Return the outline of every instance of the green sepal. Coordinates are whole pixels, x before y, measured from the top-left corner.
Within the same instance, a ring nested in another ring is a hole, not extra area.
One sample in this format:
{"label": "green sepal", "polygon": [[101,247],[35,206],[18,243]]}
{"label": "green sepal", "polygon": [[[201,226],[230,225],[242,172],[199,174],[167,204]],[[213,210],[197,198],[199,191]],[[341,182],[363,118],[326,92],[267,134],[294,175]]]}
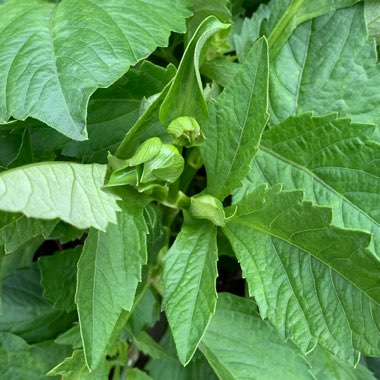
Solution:
{"label": "green sepal", "polygon": [[178,179],[182,172],[184,167],[184,161],[182,156],[177,149],[172,145],[166,144],[162,144],[159,152],[154,158],[149,161],[144,163],[143,172],[140,181],[142,183],[146,183],[158,180],[156,179],[171,183],[175,182]]}
{"label": "green sepal", "polygon": [[190,214],[195,218],[200,219],[206,219],[210,221],[217,226],[225,226],[225,215],[222,203],[216,198],[210,195],[203,194],[191,198],[191,205],[189,209]]}
{"label": "green sepal", "polygon": [[162,145],[160,138],[154,137],[147,140],[142,144],[138,148],[134,156],[127,161],[129,166],[136,166],[144,163],[153,159],[159,152]]}
{"label": "green sepal", "polygon": [[134,168],[126,167],[114,171],[111,175],[109,180],[105,186],[106,187],[110,187],[128,185],[137,186],[139,182],[138,168]]}
{"label": "green sepal", "polygon": [[193,117],[187,116],[181,116],[172,121],[169,125],[167,129],[168,134],[171,140],[174,145],[189,147],[201,145],[205,139],[204,135],[197,121]]}

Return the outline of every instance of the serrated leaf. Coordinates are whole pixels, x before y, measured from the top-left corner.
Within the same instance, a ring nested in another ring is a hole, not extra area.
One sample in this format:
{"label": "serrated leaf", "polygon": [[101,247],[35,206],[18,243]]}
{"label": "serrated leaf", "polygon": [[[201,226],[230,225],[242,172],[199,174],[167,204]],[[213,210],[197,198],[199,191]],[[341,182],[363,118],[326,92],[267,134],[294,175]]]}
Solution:
{"label": "serrated leaf", "polygon": [[42,236],[46,239],[56,226],[59,220],[45,220],[29,218],[24,215],[3,213],[0,213],[0,245],[4,246],[6,255],[20,248],[25,243],[38,236]]}
{"label": "serrated leaf", "polygon": [[94,370],[90,372],[87,368],[83,350],[74,350],[71,356],[66,358],[54,368],[50,370],[47,376],[57,376],[59,375],[62,380],[107,380],[108,378],[107,368],[105,362],[103,362]]}
{"label": "serrated leaf", "polygon": [[317,1],[313,0],[292,0],[288,6],[286,11],[276,25],[269,36],[268,43],[270,50],[270,56],[272,60],[277,55],[297,26],[307,21],[334,11],[337,9],[352,6],[360,0],[321,0]]}
{"label": "serrated leaf", "polygon": [[327,351],[317,346],[315,350],[305,357],[312,367],[312,372],[317,380],[334,380],[338,379],[347,380],[375,380],[376,378],[366,367],[359,363],[355,368],[352,367],[343,362]]}
{"label": "serrated leaf", "polygon": [[40,275],[37,268],[33,267],[29,269],[19,270],[12,275],[5,278],[2,285],[2,298],[3,312],[0,316],[0,332],[10,332],[18,335],[30,343],[35,343],[50,339],[54,339],[58,334],[66,330],[76,318],[76,313],[68,313],[54,309],[53,304],[42,297],[43,290],[40,284]]}
{"label": "serrated leaf", "polygon": [[225,293],[221,293],[219,297],[215,313],[200,345],[200,349],[220,379],[226,380],[245,379],[255,379],[276,380],[280,378],[287,379],[315,379],[311,372],[310,366],[294,345],[290,342],[286,343],[281,340],[274,328],[260,318],[256,311],[257,306],[254,302]]}
{"label": "serrated leaf", "polygon": [[58,310],[63,310],[70,311],[75,309],[74,299],[76,286],[77,264],[82,248],[83,247],[79,246],[72,249],[57,253],[51,256],[47,256],[41,257],[38,261],[41,273],[41,284],[44,290],[43,296],[54,304],[54,308]]}
{"label": "serrated leaf", "polygon": [[237,205],[237,209],[233,206],[228,210],[235,215],[223,230],[227,236],[241,265],[249,286],[250,294],[254,295],[259,306],[261,315],[268,318],[284,338],[291,337],[305,354],[310,351],[318,344],[352,365],[357,363],[360,352],[370,355],[380,355],[379,325],[380,317],[380,260],[367,248],[372,236],[361,231],[340,229],[331,225],[331,209],[313,206],[310,202],[303,202],[303,195],[301,191],[280,191],[279,185],[266,190],[266,186],[261,186],[247,195]]}
{"label": "serrated leaf", "polygon": [[118,213],[117,224],[110,224],[105,233],[91,229],[84,245],[82,255],[78,263],[78,270],[76,300],[78,310],[85,355],[87,364],[90,369],[95,369],[102,359],[104,355],[111,336],[122,310],[131,310],[138,283],[141,279],[141,267],[147,262],[146,243],[146,226],[142,209],[137,209],[124,205],[122,212]]}
{"label": "serrated leaf", "polygon": [[380,148],[380,144],[372,140],[376,130],[374,126],[363,124],[351,123],[349,119],[337,119],[337,114],[332,114],[321,117],[314,117],[310,114],[305,114],[291,117],[279,125],[272,128],[263,135],[261,142],[260,151],[255,158],[253,166],[245,182],[244,188],[249,191],[263,183],[275,184],[281,182],[285,190],[304,189],[305,199],[333,208],[333,224],[342,227],[362,229],[373,233],[373,243],[375,252],[380,256]]}
{"label": "serrated leaf", "polygon": [[317,18],[298,27],[272,64],[270,71],[270,101],[271,121],[275,124],[284,120],[292,114],[311,111],[321,115],[333,112],[338,112],[340,117],[346,116],[351,117],[353,121],[370,123],[380,125],[380,118],[378,110],[380,103],[380,95],[378,90],[380,83],[380,67],[377,63],[376,51],[374,42],[369,40],[363,12],[363,5],[359,4],[350,8],[342,9],[328,15]]}
{"label": "serrated leaf", "polygon": [[185,32],[185,18],[191,14],[179,0],[162,0],[158,6],[155,0],[134,0],[126,2],[122,0],[99,0],[95,2],[87,1],[64,0],[56,4],[34,0],[13,0],[1,5],[0,30],[0,43],[3,53],[3,58],[0,65],[0,122],[6,122],[11,116],[17,119],[24,119],[29,116],[39,119],[69,137],[78,140],[84,140],[87,136],[85,125],[86,113],[89,97],[98,87],[107,87],[124,74],[130,66],[152,53],[157,46],[166,46],[171,31]]}
{"label": "serrated leaf", "polygon": [[65,358],[69,354],[70,350],[67,346],[61,346],[51,342],[46,342],[34,345],[30,345],[20,337],[9,333],[0,333],[0,371],[1,375],[4,379],[33,380],[45,380],[47,372],[55,365]]}
{"label": "serrated leaf", "polygon": [[201,124],[207,116],[207,106],[203,94],[203,87],[199,72],[199,68],[204,58],[204,47],[211,36],[218,32],[229,28],[229,24],[223,24],[215,16],[210,16],[202,22],[187,47],[173,81],[167,95],[160,108],[160,121],[165,126],[175,119],[181,116],[189,116],[194,118],[197,122]]}
{"label": "serrated leaf", "polygon": [[200,220],[196,222],[188,217],[178,236],[165,257],[165,263],[163,275],[164,292],[163,305],[176,345],[179,359],[184,366],[190,361],[205,331],[214,312],[217,298],[215,287],[217,272],[216,264],[217,260],[216,227],[211,222]]}
{"label": "serrated leaf", "polygon": [[80,229],[85,229],[89,227],[105,230],[109,222],[116,223],[116,211],[120,210],[117,205],[115,196],[110,193],[101,190],[107,167],[103,164],[83,165],[74,163],[55,162],[35,164],[6,171],[0,174],[0,209],[9,212],[21,212],[29,217],[44,219],[54,219],[59,218]]}
{"label": "serrated leaf", "polygon": [[266,40],[263,38],[257,42],[250,52],[248,57],[234,78],[215,102],[211,102],[209,116],[203,128],[206,139],[205,143],[200,147],[207,174],[207,192],[220,199],[224,198],[241,185],[242,181],[248,172],[252,161],[257,151],[261,135],[268,119],[267,109],[268,105],[268,54]]}

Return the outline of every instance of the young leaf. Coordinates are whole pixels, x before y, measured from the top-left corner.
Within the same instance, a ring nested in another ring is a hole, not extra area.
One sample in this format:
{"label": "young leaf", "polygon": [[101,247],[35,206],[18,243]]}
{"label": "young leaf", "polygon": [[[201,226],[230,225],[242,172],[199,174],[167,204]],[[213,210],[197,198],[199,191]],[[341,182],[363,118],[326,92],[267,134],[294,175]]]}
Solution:
{"label": "young leaf", "polygon": [[306,199],[322,205],[327,205],[333,208],[333,223],[338,226],[351,228],[364,229],[373,233],[374,250],[380,256],[380,145],[371,139],[375,132],[375,127],[370,125],[353,123],[348,119],[337,119],[336,113],[321,117],[314,117],[310,114],[304,114],[295,117],[291,117],[279,125],[272,128],[263,135],[259,153],[256,155],[252,169],[245,182],[245,188],[249,191],[263,183],[275,184],[281,182],[285,190],[304,189]]}
{"label": "young leaf", "polygon": [[287,379],[300,379],[311,380],[315,379],[311,372],[310,366],[292,342],[285,343],[281,340],[274,328],[260,318],[256,311],[256,304],[252,301],[234,296],[223,292],[219,297],[215,313],[200,345],[201,350],[220,379],[255,379],[276,380],[280,378]]}
{"label": "young leaf", "polygon": [[141,267],[147,261],[146,246],[146,226],[142,209],[134,209],[125,205],[122,212],[118,213],[118,220],[116,225],[110,224],[105,233],[91,229],[84,245],[82,255],[78,263],[78,272],[76,297],[84,349],[87,365],[92,370],[96,368],[105,354],[108,343],[122,310],[131,310],[138,283],[141,279]]}
{"label": "young leaf", "polygon": [[38,236],[48,237],[56,226],[59,220],[45,220],[29,218],[24,215],[5,213],[0,213],[0,245],[3,245],[6,254],[13,252],[19,248],[25,243]]}
{"label": "young leaf", "polygon": [[39,263],[41,274],[41,284],[44,289],[43,297],[54,303],[54,309],[70,311],[75,309],[74,299],[76,286],[77,264],[82,247],[78,245],[76,248],[57,253],[51,256],[44,256],[39,259]]}
{"label": "young leaf", "polygon": [[185,32],[185,19],[190,13],[180,1],[172,0],[161,0],[159,5],[153,0],[134,0],[126,2],[122,0],[102,0],[95,2],[86,1],[64,0],[56,4],[34,0],[13,0],[1,5],[0,18],[0,45],[3,53],[0,68],[0,122],[6,122],[11,116],[17,119],[24,119],[29,116],[39,119],[69,137],[78,140],[87,139],[87,132],[85,127],[86,111],[90,96],[99,87],[107,87],[124,74],[130,66],[149,55],[158,46],[166,46],[170,31]]}
{"label": "young leaf", "polygon": [[353,7],[342,9],[299,26],[272,64],[270,71],[270,102],[271,120],[274,124],[282,121],[294,113],[302,113],[310,111],[323,115],[332,112],[338,112],[340,117],[347,116],[354,121],[380,125],[380,114],[378,110],[380,102],[380,95],[378,89],[380,85],[380,67],[377,63],[377,58],[374,42],[368,40],[368,34],[364,18],[362,4]]}
{"label": "young leaf", "polygon": [[371,236],[361,231],[340,229],[331,225],[331,209],[312,206],[311,202],[302,202],[302,191],[280,191],[279,185],[266,190],[266,186],[261,186],[240,201],[235,209],[234,205],[228,210],[235,215],[223,230],[227,236],[241,265],[249,286],[249,291],[255,298],[259,306],[261,315],[268,318],[284,338],[291,337],[305,353],[310,352],[318,343],[324,348],[351,364],[357,364],[360,352],[370,355],[380,355],[379,327],[380,313],[380,261],[372,252],[367,249]]}
{"label": "young leaf", "polygon": [[163,125],[166,126],[175,119],[181,116],[189,116],[195,118],[200,125],[207,116],[207,106],[203,94],[203,87],[199,72],[199,68],[203,59],[203,48],[210,37],[217,32],[228,29],[229,25],[221,23],[216,17],[210,16],[202,22],[187,47],[175,77],[171,85],[168,93],[160,108],[160,119]]}
{"label": "young leaf", "polygon": [[46,380],[46,373],[54,366],[65,358],[69,354],[70,350],[67,346],[63,346],[50,342],[46,342],[34,345],[30,345],[21,338],[10,333],[0,333],[0,370],[1,376],[5,379],[13,379]]}
{"label": "young leaf", "polygon": [[116,223],[116,211],[120,210],[117,205],[115,196],[101,190],[106,172],[106,166],[96,164],[90,165],[82,165],[74,163],[55,162],[30,165],[6,171],[0,174],[0,210],[11,212],[21,212],[29,217],[44,219],[54,219],[59,218],[80,229],[93,227],[101,230],[105,230],[109,222]]}
{"label": "young leaf", "polygon": [[165,310],[178,352],[178,356],[182,364],[187,364],[191,359],[205,331],[214,312],[217,298],[215,287],[217,272],[216,264],[217,260],[216,227],[211,222],[202,220],[197,221],[187,218],[185,223],[175,242],[166,255],[163,276],[164,290],[163,309]]}
{"label": "young leaf", "polygon": [[268,55],[266,39],[262,38],[255,44],[246,60],[234,78],[215,102],[211,102],[209,116],[203,128],[207,141],[200,147],[207,174],[207,183],[208,193],[222,200],[240,185],[249,170],[252,161],[257,151],[262,132],[268,120],[267,108],[268,104]]}

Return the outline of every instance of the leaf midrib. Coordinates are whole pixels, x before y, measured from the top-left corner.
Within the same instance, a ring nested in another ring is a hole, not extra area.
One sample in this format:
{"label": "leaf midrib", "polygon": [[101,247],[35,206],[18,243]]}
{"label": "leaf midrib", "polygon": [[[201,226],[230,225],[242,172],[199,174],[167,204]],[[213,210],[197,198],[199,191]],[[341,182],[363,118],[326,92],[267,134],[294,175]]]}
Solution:
{"label": "leaf midrib", "polygon": [[[360,288],[342,273],[338,271],[338,270],[331,266],[321,258],[317,256],[303,247],[298,246],[295,242],[289,241],[285,236],[281,236],[273,232],[272,230],[263,228],[253,223],[246,222],[241,219],[237,218],[232,221],[228,224],[239,224],[243,226],[248,227],[266,235],[270,236],[286,243],[297,249],[302,251],[306,254],[310,255],[330,269],[332,271],[343,278],[359,291],[362,295],[363,294],[370,300],[377,305],[380,306],[380,304],[368,294]],[[329,226],[324,226],[326,227],[312,229],[314,231],[328,229]]]}
{"label": "leaf midrib", "polygon": [[340,193],[328,184],[306,167],[300,165],[295,162],[284,157],[261,144],[259,149],[275,157],[279,160],[287,164],[296,168],[301,171],[306,173],[328,190],[330,192],[337,196],[358,212],[366,217],[369,221],[375,225],[380,228],[380,223],[375,220],[362,209],[358,206],[354,204],[342,194]]}

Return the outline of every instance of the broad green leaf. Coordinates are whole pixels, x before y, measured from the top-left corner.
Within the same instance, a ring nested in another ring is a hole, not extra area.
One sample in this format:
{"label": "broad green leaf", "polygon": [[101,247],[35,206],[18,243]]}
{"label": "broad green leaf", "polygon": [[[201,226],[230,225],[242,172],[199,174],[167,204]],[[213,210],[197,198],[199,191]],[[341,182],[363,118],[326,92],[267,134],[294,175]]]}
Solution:
{"label": "broad green leaf", "polygon": [[207,188],[208,193],[220,199],[224,198],[241,185],[242,181],[248,172],[252,161],[257,151],[261,135],[268,119],[267,109],[268,105],[268,53],[266,40],[263,38],[257,42],[250,52],[248,57],[236,75],[216,101],[210,103],[210,114],[203,128],[207,141],[200,147],[207,174]]}
{"label": "broad green leaf", "polygon": [[34,345],[30,345],[20,337],[9,333],[0,333],[0,371],[1,375],[4,379],[25,380],[46,380],[46,373],[54,366],[65,358],[69,354],[70,350],[67,346],[61,346],[51,342],[46,342]]}
{"label": "broad green leaf", "polygon": [[29,218],[24,215],[5,213],[0,213],[0,245],[4,246],[6,255],[20,248],[25,243],[38,236],[42,236],[46,238],[49,236],[57,224],[59,220],[45,220]]}
{"label": "broad green leaf", "polygon": [[285,343],[278,335],[274,328],[260,318],[256,311],[257,306],[254,302],[225,293],[221,293],[219,297],[215,313],[200,345],[201,350],[219,378],[224,380],[247,379],[263,379],[267,380],[288,379],[315,379],[306,360],[291,342]]}
{"label": "broad green leaf", "polygon": [[98,87],[107,87],[120,77],[133,65],[153,52],[157,46],[166,46],[171,31],[185,32],[185,19],[191,14],[179,0],[161,0],[159,7],[155,0],[134,0],[126,2],[122,0],[99,0],[95,2],[88,1],[64,0],[56,4],[34,0],[13,0],[1,5],[0,15],[0,43],[3,52],[0,67],[0,122],[6,122],[11,116],[17,119],[24,119],[29,116],[40,120],[67,136],[76,140],[83,140],[87,139],[86,122],[86,110],[90,96]]}
{"label": "broad green leaf", "polygon": [[[3,246],[0,246],[0,266],[1,270],[2,268],[3,259],[5,255],[5,251]],[[1,300],[2,296],[2,275],[0,278],[0,317],[2,314],[2,304]]]}
{"label": "broad green leaf", "polygon": [[53,163],[43,163],[26,166],[6,171],[0,174],[0,209],[9,212],[21,212],[29,217],[43,219],[54,219],[59,218],[80,229],[93,227],[101,230],[105,230],[109,222],[116,223],[116,211],[120,210],[117,205],[115,196],[110,193],[101,190],[106,172],[106,166],[96,164],[90,165],[84,165],[73,163],[55,162]]}
{"label": "broad green leaf", "polygon": [[90,372],[89,371],[86,365],[84,354],[83,350],[75,350],[70,357],[65,358],[64,361],[49,371],[48,376],[60,376],[60,379],[65,380],[107,380],[108,378],[107,368],[104,362],[103,362],[94,370]]}
{"label": "broad green leaf", "polygon": [[108,89],[100,89],[90,99],[88,110],[88,130],[89,140],[84,142],[70,141],[63,149],[62,154],[81,159],[83,163],[106,163],[107,153],[113,154],[124,137],[140,116],[142,100],[162,91],[175,74],[176,70],[173,65],[169,65],[166,69],[155,65],[146,60],[140,67],[129,70],[127,74]]}
{"label": "broad green leaf", "polygon": [[160,119],[162,124],[166,126],[173,120],[181,116],[190,116],[197,120],[197,122],[201,124],[207,116],[207,106],[203,94],[203,87],[199,71],[199,68],[204,58],[206,42],[216,33],[229,28],[229,24],[223,24],[215,16],[210,16],[202,22],[187,47],[182,59],[175,77],[171,85],[168,93],[160,108]]}
{"label": "broad green leaf", "polygon": [[304,114],[295,117],[291,117],[279,125],[272,128],[264,134],[261,141],[260,152],[256,155],[253,166],[245,182],[245,189],[249,191],[263,183],[275,184],[281,182],[285,190],[303,189],[307,200],[333,208],[333,225],[350,228],[363,229],[373,233],[374,250],[380,257],[380,144],[372,140],[376,127],[364,124],[351,123],[349,119],[337,119],[336,113],[321,117],[314,117],[310,114]]}
{"label": "broad green leaf", "polygon": [[374,37],[376,39],[377,45],[380,45],[380,5],[378,1],[379,0],[365,0],[365,16],[367,24],[370,37]]}
{"label": "broad green leaf", "polygon": [[343,362],[333,355],[317,346],[315,350],[305,357],[312,367],[312,372],[317,380],[334,380],[338,379],[347,380],[375,380],[376,378],[366,367],[359,363],[355,368],[352,367]]}
{"label": "broad green leaf", "polygon": [[215,287],[217,272],[216,264],[217,260],[216,227],[210,222],[202,220],[194,220],[187,218],[178,236],[165,257],[165,262],[163,276],[164,291],[163,304],[177,349],[179,359],[184,366],[190,361],[207,327],[214,312],[217,298]]}
{"label": "broad green leaf", "polygon": [[263,318],[267,317],[284,338],[291,337],[304,353],[310,352],[318,344],[352,365],[357,363],[360,352],[370,355],[380,355],[380,282],[380,260],[367,248],[371,238],[369,234],[356,230],[344,230],[330,225],[332,216],[331,209],[322,207],[314,206],[309,202],[303,202],[303,191],[280,191],[280,185],[268,189],[263,185],[252,192],[247,194],[236,206],[231,206],[229,213],[235,214],[223,230],[227,236],[242,267],[244,276],[247,280],[250,293],[255,297]]}
{"label": "broad green leaf", "polygon": [[43,290],[40,284],[40,273],[33,267],[29,269],[19,270],[12,275],[7,277],[3,280],[2,293],[2,298],[3,312],[0,316],[0,332],[11,332],[20,336],[30,343],[35,343],[54,338],[59,334],[68,328],[76,317],[76,313],[67,313],[63,311],[58,311],[54,309],[53,304],[42,297]]}
{"label": "broad green leaf", "polygon": [[269,37],[268,42],[271,60],[277,55],[297,26],[307,21],[334,11],[337,9],[352,6],[360,0],[321,0],[317,1],[313,0],[292,0],[290,3],[286,0],[289,4],[286,11],[281,18],[272,31]]}
{"label": "broad green leaf", "polygon": [[378,111],[380,103],[380,94],[378,90],[380,83],[380,68],[377,64],[377,59],[374,41],[369,40],[363,12],[363,5],[359,4],[353,7],[342,9],[299,26],[287,43],[273,62],[270,71],[270,98],[271,122],[275,124],[282,121],[294,113],[302,113],[310,111],[323,115],[332,112],[338,112],[340,117],[346,116],[355,121],[380,125],[380,115]]}
{"label": "broad green leaf", "polygon": [[169,330],[168,329],[161,340],[160,345],[172,359],[160,359],[150,360],[145,367],[154,380],[166,380],[170,379],[181,380],[216,380],[217,378],[215,374],[202,354],[197,349],[192,359],[185,368],[178,360],[174,359],[176,356],[176,351],[175,344]]}
{"label": "broad green leaf", "polygon": [[84,245],[82,255],[78,263],[77,291],[76,297],[84,349],[87,364],[90,369],[95,369],[103,357],[115,326],[123,309],[130,311],[132,306],[138,283],[141,279],[141,266],[147,262],[146,245],[146,226],[142,209],[136,209],[124,205],[123,211],[118,214],[117,224],[110,224],[105,233],[91,229]]}
{"label": "broad green leaf", "polygon": [[77,240],[78,240],[84,235],[85,231],[86,230],[81,230],[74,227],[62,221],[57,224],[52,232],[49,236],[49,239],[59,240],[60,243],[63,244]]}
{"label": "broad green leaf", "polygon": [[58,310],[63,310],[70,311],[75,309],[74,299],[76,287],[77,263],[79,259],[82,248],[83,247],[79,246],[75,248],[58,253],[51,256],[44,256],[39,259],[39,265],[41,273],[41,284],[44,290],[43,297],[54,303],[54,308]]}
{"label": "broad green leaf", "polygon": [[380,358],[378,357],[363,357],[362,359],[362,363],[371,371],[374,373],[376,379],[378,379],[380,376]]}

